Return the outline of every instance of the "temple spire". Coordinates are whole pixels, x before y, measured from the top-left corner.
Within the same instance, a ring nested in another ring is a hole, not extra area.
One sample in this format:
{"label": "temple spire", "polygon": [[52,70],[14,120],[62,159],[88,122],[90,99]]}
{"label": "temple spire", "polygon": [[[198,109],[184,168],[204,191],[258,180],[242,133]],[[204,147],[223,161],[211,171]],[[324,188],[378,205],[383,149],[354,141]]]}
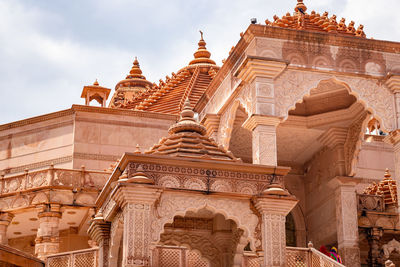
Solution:
{"label": "temple spire", "polygon": [[211,55],[211,53],[207,50],[206,45],[206,43],[203,38],[203,33],[200,29],[199,33],[200,32],[201,37],[198,43],[198,49],[194,54],[194,59],[188,64],[191,65],[204,63],[202,64],[211,64],[215,65],[215,63],[214,61],[210,59]]}
{"label": "temple spire", "polygon": [[146,79],[145,76],[142,75],[142,71],[141,71],[139,62],[138,61],[136,56],[131,69],[130,72],[129,76],[128,74],[126,78],[127,79],[137,78],[142,79]]}

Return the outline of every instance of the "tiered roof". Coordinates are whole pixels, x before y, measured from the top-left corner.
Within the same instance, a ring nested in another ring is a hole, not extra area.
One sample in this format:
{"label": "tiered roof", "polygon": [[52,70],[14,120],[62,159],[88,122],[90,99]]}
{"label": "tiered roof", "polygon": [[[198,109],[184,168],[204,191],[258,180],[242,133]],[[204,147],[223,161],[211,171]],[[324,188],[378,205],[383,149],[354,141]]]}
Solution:
{"label": "tiered roof", "polygon": [[169,130],[169,136],[161,139],[159,143],[153,146],[149,151],[145,152],[147,154],[155,154],[189,158],[208,159],[222,161],[242,161],[239,159],[234,157],[234,155],[219,145],[206,134],[206,128],[194,119],[194,113],[191,107],[189,100],[186,100],[180,116],[181,116],[179,122],[171,126]]}
{"label": "tiered roof", "polygon": [[124,107],[129,100],[135,97],[140,94],[148,91],[153,85],[152,83],[148,81],[143,74],[138,61],[136,57],[133,63],[133,65],[129,73],[124,80],[118,82],[115,88],[115,92],[113,97],[110,103],[110,107]]}
{"label": "tiered roof", "polygon": [[396,180],[392,179],[388,169],[387,168],[384,175],[384,179],[377,184],[375,182],[370,185],[364,190],[364,194],[373,195],[381,195],[384,197],[384,201],[385,205],[397,205],[398,202],[397,197],[397,185]]}
{"label": "tiered roof", "polygon": [[[158,85],[154,84],[145,90],[141,91],[130,99],[126,99],[123,104],[116,107],[139,110],[158,112],[178,115],[183,106],[185,99],[189,99],[194,107],[218,71],[220,69],[211,58],[211,54],[206,48],[206,43],[203,38],[203,33],[201,32],[201,38],[198,44],[198,48],[194,55],[194,59],[190,61],[189,65],[183,68],[176,73],[172,73],[171,77],[167,76],[164,82],[161,78]],[[126,80],[119,82],[120,84],[126,81]]]}
{"label": "tiered roof", "polygon": [[335,33],[343,35],[355,36],[363,38],[367,38],[363,30],[364,25],[360,25],[356,30],[355,26],[355,22],[351,21],[347,26],[346,21],[343,17],[338,24],[336,15],[328,16],[328,12],[325,12],[321,15],[312,10],[310,14],[306,13],[307,8],[303,2],[303,0],[297,0],[297,4],[295,8],[295,12],[292,14],[288,13],[280,19],[276,14],[274,17],[274,21],[272,22],[267,19],[265,22],[267,26],[274,26],[293,29],[302,30]]}

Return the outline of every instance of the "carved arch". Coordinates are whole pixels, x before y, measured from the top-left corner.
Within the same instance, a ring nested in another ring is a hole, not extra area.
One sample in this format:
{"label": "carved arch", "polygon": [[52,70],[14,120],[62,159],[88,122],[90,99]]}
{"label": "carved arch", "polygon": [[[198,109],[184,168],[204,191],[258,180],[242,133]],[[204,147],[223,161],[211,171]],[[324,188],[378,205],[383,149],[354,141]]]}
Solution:
{"label": "carved arch", "polygon": [[230,141],[234,123],[236,117],[236,113],[239,107],[243,108],[248,115],[250,114],[249,109],[245,103],[243,98],[238,98],[234,100],[234,101],[221,117],[219,129],[219,137],[218,139],[219,143],[223,145],[225,149],[228,149]]}
{"label": "carved arch", "polygon": [[311,90],[317,88],[320,83],[324,81],[332,81],[345,87],[351,95],[355,96],[358,102],[362,104],[366,110],[370,112],[381,123],[383,131],[390,132],[396,128],[395,109],[394,97],[390,90],[384,85],[379,83],[376,79],[358,77],[336,76],[331,74],[323,73],[307,72],[292,70],[288,70],[277,79],[275,85],[275,104],[276,116],[282,117],[286,120],[290,110],[294,109],[296,104],[302,102],[304,97],[310,95]]}
{"label": "carved arch", "polygon": [[189,196],[164,193],[161,198],[155,212],[156,217],[151,225],[152,233],[152,239],[155,243],[160,241],[160,237],[164,230],[164,225],[168,223],[173,223],[174,216],[185,216],[188,211],[196,212],[202,209],[206,209],[216,214],[221,214],[227,219],[234,221],[239,229],[243,230],[243,234],[240,239],[238,249],[245,246],[249,241],[252,249],[255,250],[255,246],[254,244],[256,239],[254,236],[255,231],[258,221],[258,216],[254,214],[250,207],[250,200],[213,198],[202,195],[195,195]]}

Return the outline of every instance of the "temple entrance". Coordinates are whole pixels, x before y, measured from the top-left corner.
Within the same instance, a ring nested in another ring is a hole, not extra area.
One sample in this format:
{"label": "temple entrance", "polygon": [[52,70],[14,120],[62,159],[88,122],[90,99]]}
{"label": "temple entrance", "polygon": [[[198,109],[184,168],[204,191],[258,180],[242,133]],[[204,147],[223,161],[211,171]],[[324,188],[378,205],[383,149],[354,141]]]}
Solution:
{"label": "temple entrance", "polygon": [[239,241],[244,231],[239,229],[234,221],[225,219],[225,217],[219,213],[215,214],[207,209],[202,209],[196,212],[188,211],[185,216],[175,216],[173,222],[166,224],[160,238],[160,242],[156,249],[156,254],[153,258],[158,258],[157,266],[171,266],[192,267],[196,266],[203,267],[215,267],[236,266],[235,262],[241,262],[241,255],[237,255]]}

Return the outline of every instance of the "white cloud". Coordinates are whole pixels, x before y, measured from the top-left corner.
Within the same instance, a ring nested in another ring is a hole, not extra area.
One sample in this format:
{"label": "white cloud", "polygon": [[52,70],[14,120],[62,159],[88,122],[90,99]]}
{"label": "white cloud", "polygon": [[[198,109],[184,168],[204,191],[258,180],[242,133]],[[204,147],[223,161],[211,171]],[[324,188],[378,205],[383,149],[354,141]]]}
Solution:
{"label": "white cloud", "polygon": [[[196,48],[200,29],[204,31],[208,49],[212,52],[212,58],[220,65],[223,58],[227,57],[230,49],[239,39],[239,33],[246,30],[252,17],[263,23],[266,18],[271,20],[274,14],[281,15],[293,11],[296,0],[273,1],[257,0],[221,0],[217,1],[205,0],[194,1],[180,0],[163,1],[157,0],[140,1],[134,0],[121,0],[113,1],[103,0],[71,1],[67,3],[52,1],[34,1],[0,0],[0,124],[70,107],[73,103],[84,103],[79,97],[83,85],[91,83],[98,77],[100,84],[111,88],[128,73],[134,56],[138,56],[143,72],[149,80],[155,82],[186,65],[191,59]],[[375,0],[364,1],[360,0],[304,0],[310,11],[314,9],[321,13],[326,10],[333,14],[364,24],[367,35],[377,38],[396,41],[400,41],[400,18],[396,15],[400,2],[396,0],[379,1]]]}

